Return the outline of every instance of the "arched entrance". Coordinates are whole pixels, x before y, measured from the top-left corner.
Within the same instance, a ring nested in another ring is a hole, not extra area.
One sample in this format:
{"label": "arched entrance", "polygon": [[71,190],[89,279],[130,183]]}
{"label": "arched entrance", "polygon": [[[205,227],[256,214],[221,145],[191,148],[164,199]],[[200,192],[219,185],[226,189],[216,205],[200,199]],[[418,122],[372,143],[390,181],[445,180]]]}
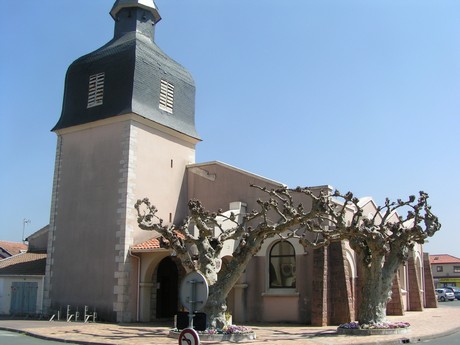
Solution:
{"label": "arched entrance", "polygon": [[178,269],[176,264],[169,256],[160,262],[157,272],[157,285],[156,308],[156,314],[157,318],[166,318],[173,317],[177,313],[178,309]]}

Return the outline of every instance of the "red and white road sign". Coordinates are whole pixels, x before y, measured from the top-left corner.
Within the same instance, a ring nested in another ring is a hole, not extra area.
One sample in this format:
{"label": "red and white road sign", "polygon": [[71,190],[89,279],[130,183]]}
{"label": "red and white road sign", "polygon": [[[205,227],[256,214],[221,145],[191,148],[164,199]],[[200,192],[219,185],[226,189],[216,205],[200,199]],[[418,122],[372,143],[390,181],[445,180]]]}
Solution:
{"label": "red and white road sign", "polygon": [[183,329],[179,336],[179,345],[199,345],[200,343],[199,335],[198,334],[195,330],[190,328]]}

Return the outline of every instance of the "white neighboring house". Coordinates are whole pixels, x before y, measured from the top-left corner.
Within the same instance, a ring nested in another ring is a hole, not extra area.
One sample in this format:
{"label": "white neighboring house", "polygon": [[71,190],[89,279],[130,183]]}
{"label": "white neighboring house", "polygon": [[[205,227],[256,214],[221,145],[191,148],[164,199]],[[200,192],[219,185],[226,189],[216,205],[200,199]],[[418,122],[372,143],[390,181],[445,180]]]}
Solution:
{"label": "white neighboring house", "polygon": [[33,234],[28,239],[30,245],[28,251],[13,255],[0,261],[0,315],[25,316],[33,316],[41,314],[43,309],[43,291],[46,263],[46,245],[44,248],[42,243],[46,243],[47,233],[47,226]]}
{"label": "white neighboring house", "polygon": [[437,288],[448,287],[448,286],[455,287],[460,287],[460,258],[447,254],[435,254],[430,256],[430,262],[432,269],[434,281]]}

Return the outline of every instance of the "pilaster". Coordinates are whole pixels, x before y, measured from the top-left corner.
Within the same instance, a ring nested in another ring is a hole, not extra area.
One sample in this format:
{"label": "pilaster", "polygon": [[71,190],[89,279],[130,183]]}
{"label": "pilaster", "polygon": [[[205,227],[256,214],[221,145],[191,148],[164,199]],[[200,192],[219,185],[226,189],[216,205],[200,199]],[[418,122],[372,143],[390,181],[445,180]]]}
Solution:
{"label": "pilaster", "polygon": [[328,318],[327,298],[328,278],[328,267],[327,263],[328,249],[327,247],[317,249],[313,250],[313,268],[312,291],[312,306],[311,311],[312,315],[311,320],[312,326],[327,326]]}
{"label": "pilaster", "polygon": [[425,302],[425,308],[437,308],[438,306],[434,285],[434,282],[428,253],[423,253],[424,286]]}
{"label": "pilaster", "polygon": [[354,321],[353,294],[350,279],[350,275],[342,242],[335,242],[330,244],[329,249],[329,257],[328,264],[329,268],[328,311],[329,316],[328,324],[337,325],[344,323]]}
{"label": "pilaster", "polygon": [[401,287],[400,283],[399,274],[396,274],[393,280],[392,287],[392,294],[391,299],[387,304],[387,315],[404,315],[404,308],[401,293]]}
{"label": "pilaster", "polygon": [[408,261],[408,265],[409,295],[409,311],[423,311],[423,305],[421,295],[421,287],[420,282],[419,271],[415,263],[415,259],[411,256]]}

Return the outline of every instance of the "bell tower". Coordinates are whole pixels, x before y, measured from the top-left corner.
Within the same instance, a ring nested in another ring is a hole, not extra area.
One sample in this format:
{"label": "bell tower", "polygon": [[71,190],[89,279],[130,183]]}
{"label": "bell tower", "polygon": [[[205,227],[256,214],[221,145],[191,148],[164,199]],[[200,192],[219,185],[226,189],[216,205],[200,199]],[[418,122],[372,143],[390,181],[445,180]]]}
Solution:
{"label": "bell tower", "polygon": [[115,21],[114,37],[102,47],[77,59],[69,66],[65,79],[62,114],[52,130],[58,135],[50,223],[45,289],[45,307],[51,310],[67,305],[94,307],[103,320],[125,322],[134,321],[136,300],[132,282],[134,266],[129,255],[129,246],[143,241],[154,235],[138,229],[133,206],[138,198],[148,197],[156,205],[166,223],[183,218],[187,213],[187,190],[185,170],[187,165],[195,162],[195,146],[200,140],[195,128],[195,85],[192,77],[186,69],[165,54],[154,42],[154,29],[161,18],[154,0],[117,0],[109,13]]}

